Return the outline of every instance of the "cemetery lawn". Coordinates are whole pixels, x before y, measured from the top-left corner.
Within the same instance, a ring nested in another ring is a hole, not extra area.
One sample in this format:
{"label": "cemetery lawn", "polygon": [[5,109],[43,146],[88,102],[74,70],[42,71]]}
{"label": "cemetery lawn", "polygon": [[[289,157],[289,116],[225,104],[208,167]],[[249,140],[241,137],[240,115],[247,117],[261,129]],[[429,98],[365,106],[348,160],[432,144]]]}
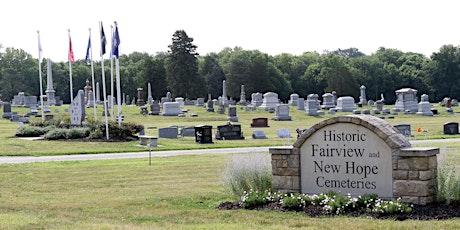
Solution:
{"label": "cemetery lawn", "polygon": [[[243,107],[237,106],[238,121],[234,124],[240,124],[245,138],[244,140],[217,140],[213,137],[213,144],[197,144],[194,137],[180,137],[173,139],[162,138],[158,139],[158,146],[152,151],[167,150],[178,150],[212,148],[251,147],[264,146],[275,146],[292,145],[296,139],[296,128],[306,129],[315,124],[332,116],[347,115],[352,113],[339,113],[335,115],[307,116],[303,110],[299,110],[295,107],[290,106],[290,115],[293,121],[277,121],[271,120],[276,114],[265,111],[245,111]],[[138,140],[132,141],[116,142],[103,140],[93,141],[65,141],[27,140],[14,137],[18,124],[5,119],[0,119],[0,156],[36,156],[82,154],[99,153],[134,152],[149,151],[146,147],[140,146]],[[188,109],[186,117],[156,116],[141,116],[139,106],[123,106],[123,113],[125,121],[133,122],[145,125],[145,135],[158,136],[158,128],[171,126],[192,127],[199,125],[211,125],[215,134],[218,125],[226,124],[228,114],[218,114],[214,112],[207,112],[205,107],[189,106],[184,106],[183,109]],[[439,105],[433,103],[432,107],[438,109],[440,114],[434,116],[396,115],[393,119],[385,118],[391,125],[404,124],[410,124],[413,137],[407,138],[411,140],[441,139],[452,138],[460,138],[460,135],[443,135],[443,125],[448,122],[458,122],[460,113],[449,114]],[[252,119],[261,117],[268,118],[268,128],[250,128]],[[65,111],[68,105],[56,107],[52,106],[51,110],[56,117],[70,117]],[[293,138],[277,138],[277,129],[289,129]],[[263,130],[269,139],[252,139],[253,130]],[[29,108],[12,107],[12,111],[21,114],[29,113]],[[98,120],[105,121],[102,112],[102,108],[98,107],[96,116]],[[87,117],[94,117],[93,108],[86,108]],[[41,118],[31,117],[31,121],[41,121]],[[191,117],[190,113],[196,113],[198,117]],[[424,132],[416,132],[419,127]],[[374,107],[365,106],[366,110]],[[453,107],[455,112],[458,107]],[[115,114],[118,108],[114,108]],[[394,106],[385,106],[391,108]]]}
{"label": "cemetery lawn", "polygon": [[222,173],[231,154],[209,154],[154,158],[150,166],[147,159],[136,159],[58,162],[18,164],[0,164],[0,229],[7,229],[339,229],[456,229],[460,228],[460,218],[422,221],[416,220],[373,219],[366,217],[348,217],[344,216],[312,218],[303,213],[268,210],[220,210],[216,208],[223,202],[236,200],[222,184]]}

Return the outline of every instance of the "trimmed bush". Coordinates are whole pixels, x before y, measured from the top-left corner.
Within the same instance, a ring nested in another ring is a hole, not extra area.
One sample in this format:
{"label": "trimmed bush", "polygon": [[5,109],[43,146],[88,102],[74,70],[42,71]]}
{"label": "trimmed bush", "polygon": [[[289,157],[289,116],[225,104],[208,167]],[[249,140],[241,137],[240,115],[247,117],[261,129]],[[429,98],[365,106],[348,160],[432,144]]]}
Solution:
{"label": "trimmed bush", "polygon": [[43,129],[41,127],[33,126],[23,126],[17,129],[15,136],[20,137],[37,137],[42,135],[45,133]]}
{"label": "trimmed bush", "polygon": [[44,135],[44,138],[47,140],[51,140],[66,139],[67,137],[68,130],[66,129],[53,129]]}
{"label": "trimmed bush", "polygon": [[89,128],[71,128],[73,129],[69,129],[67,135],[67,139],[77,139],[84,138],[88,137],[90,133]]}

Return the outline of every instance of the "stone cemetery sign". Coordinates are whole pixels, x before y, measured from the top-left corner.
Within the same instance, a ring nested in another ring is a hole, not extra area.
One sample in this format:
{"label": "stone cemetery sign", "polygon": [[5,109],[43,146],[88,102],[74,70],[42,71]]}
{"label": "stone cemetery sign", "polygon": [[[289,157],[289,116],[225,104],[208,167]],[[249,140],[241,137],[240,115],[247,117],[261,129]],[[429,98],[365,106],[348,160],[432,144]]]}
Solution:
{"label": "stone cemetery sign", "polygon": [[379,194],[379,197],[393,197],[392,180],[392,168],[391,153],[391,149],[383,140],[379,138],[371,131],[366,128],[351,123],[341,124],[336,123],[328,126],[316,132],[307,139],[301,148],[301,169],[305,176],[302,177],[302,190],[306,193],[318,194],[330,190],[337,190],[344,194],[350,194],[355,196],[365,194]]}
{"label": "stone cemetery sign", "polygon": [[439,148],[423,147],[412,147],[407,139],[388,123],[377,117],[365,115],[349,115],[334,117],[320,122],[304,131],[292,147],[276,147],[269,150],[272,155],[273,181],[273,190],[278,191],[285,191],[298,192],[306,194],[318,194],[333,191],[346,195],[357,196],[367,194],[376,194],[379,198],[388,199],[402,198],[404,202],[419,204],[426,204],[436,201],[436,194],[437,160],[436,156],[439,152]]}

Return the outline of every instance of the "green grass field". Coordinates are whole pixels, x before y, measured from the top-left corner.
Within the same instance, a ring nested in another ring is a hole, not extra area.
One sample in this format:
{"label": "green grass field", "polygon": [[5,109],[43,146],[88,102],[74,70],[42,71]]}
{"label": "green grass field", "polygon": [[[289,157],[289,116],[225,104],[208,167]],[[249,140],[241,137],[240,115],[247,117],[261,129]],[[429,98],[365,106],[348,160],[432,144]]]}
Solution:
{"label": "green grass field", "polygon": [[[228,189],[223,186],[222,173],[231,154],[208,154],[153,158],[151,166],[147,159],[134,159],[13,164],[0,164],[0,229],[345,229],[460,229],[460,218],[438,221],[419,221],[411,220],[401,221],[343,217],[311,218],[301,213],[288,212],[240,210],[217,210],[216,208],[222,201],[235,201]],[[280,128],[289,128],[294,137],[296,128],[306,128],[330,116],[310,117],[291,107],[292,121],[269,121],[270,128],[263,128],[269,138],[265,140],[252,140],[251,135],[253,129],[249,126],[253,117],[266,117],[270,119],[275,115],[262,111],[246,111],[238,109],[239,122],[247,139],[234,141],[224,141],[214,140],[214,144],[199,145],[194,142],[194,138],[159,139],[159,147],[154,150],[233,147],[242,146],[268,146],[291,145],[296,139],[276,139],[276,130]],[[12,138],[18,125],[2,119],[0,123],[0,155],[29,155],[33,156],[67,154],[137,151],[147,151],[144,147],[139,147],[137,141],[122,143],[89,143],[57,141],[34,141]],[[126,121],[138,122],[147,126],[164,127],[172,125],[189,126],[204,124],[215,126],[226,123],[226,116],[207,112],[205,108],[189,107],[190,112],[196,113],[199,117],[182,117],[140,116],[138,107],[123,107]],[[413,115],[401,115],[387,121],[393,124],[411,124],[414,136],[410,139],[421,139],[450,138],[459,136],[443,136],[441,127],[445,122],[458,121],[458,115],[441,114],[434,117],[421,117]],[[460,143],[434,143],[427,146],[441,147],[440,160],[445,160],[460,165],[458,151]],[[149,129],[146,134],[156,135],[157,129]],[[428,132],[416,132],[417,127],[421,127]],[[87,109],[88,115],[92,116],[91,110]],[[64,111],[64,107],[59,107],[59,111]]]}

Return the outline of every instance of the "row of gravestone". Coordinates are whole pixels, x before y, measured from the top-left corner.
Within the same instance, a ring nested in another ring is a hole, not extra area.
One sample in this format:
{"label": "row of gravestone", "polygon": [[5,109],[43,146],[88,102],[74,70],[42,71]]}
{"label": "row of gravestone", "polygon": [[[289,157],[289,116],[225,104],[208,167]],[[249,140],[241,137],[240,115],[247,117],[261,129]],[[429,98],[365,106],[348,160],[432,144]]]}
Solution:
{"label": "row of gravestone", "polygon": [[[443,125],[443,134],[448,135],[455,135],[460,134],[459,129],[459,123],[457,122],[448,122]],[[400,133],[407,137],[412,137],[411,125],[409,124],[399,124],[394,126]],[[416,132],[420,132],[425,131],[421,128],[418,128]]]}

